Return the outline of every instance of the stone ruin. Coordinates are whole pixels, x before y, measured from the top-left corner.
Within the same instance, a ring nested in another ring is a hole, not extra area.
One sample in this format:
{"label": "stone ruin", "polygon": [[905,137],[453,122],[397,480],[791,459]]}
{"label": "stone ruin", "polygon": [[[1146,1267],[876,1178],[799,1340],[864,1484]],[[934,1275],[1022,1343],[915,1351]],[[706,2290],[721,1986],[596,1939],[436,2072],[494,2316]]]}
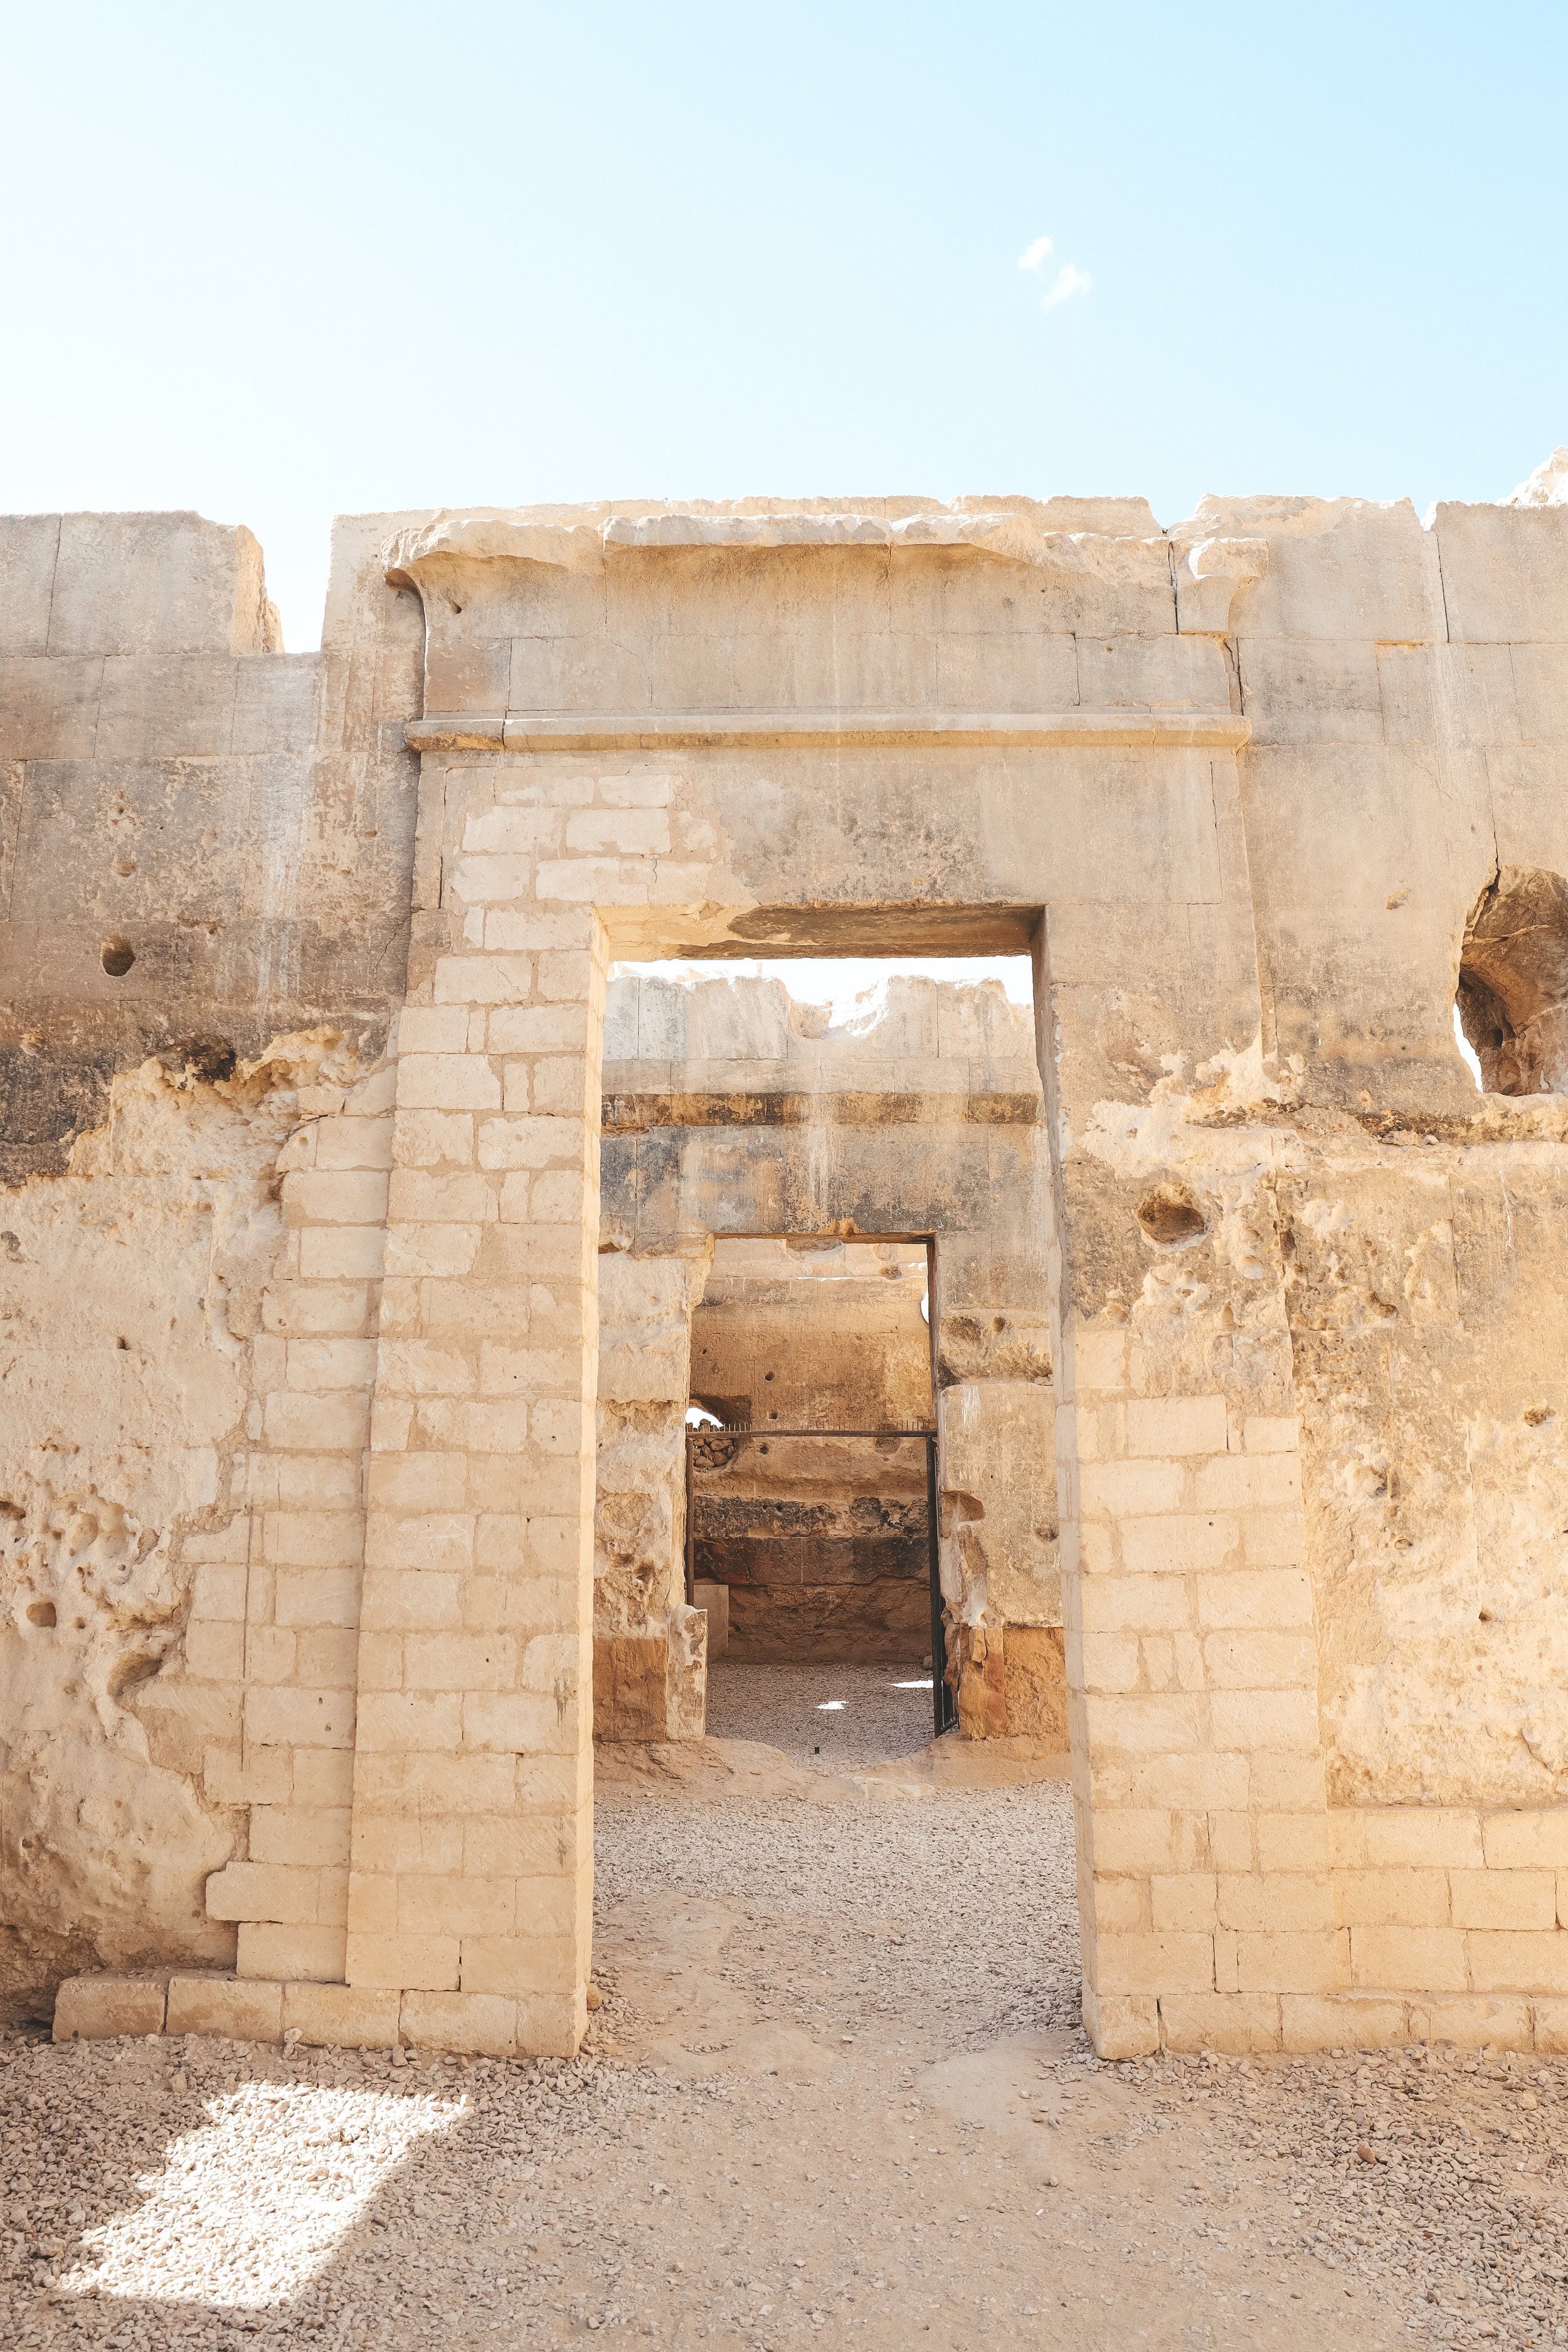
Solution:
{"label": "stone ruin", "polygon": [[[1165,530],[1141,500],[999,498],[615,505],[353,517],[339,523],[321,653],[282,654],[255,541],[188,514],[17,518],[0,535],[0,1984],[14,2007],[59,1995],[57,2033],[159,2030],[564,2053],[582,2033],[589,1959],[592,1735],[681,1737],[700,1727],[706,1613],[685,1600],[679,1456],[698,1318],[747,1380],[712,1269],[737,1241],[773,1245],[772,1313],[794,1312],[783,1244],[927,1248],[947,1672],[969,1737],[1068,1738],[1077,1813],[1086,2021],[1100,2052],[1364,2046],[1431,2039],[1568,2050],[1568,510],[1546,473],[1506,506],[1217,498]],[[1035,1069],[1008,1015],[968,992],[910,987],[865,1034],[813,1034],[767,987],[611,985],[616,960],[1005,953],[1034,958]],[[799,1493],[753,1479],[702,1527],[704,1584],[744,1588],[746,1526]],[[895,1513],[910,1500],[894,1465],[858,1491]]]}

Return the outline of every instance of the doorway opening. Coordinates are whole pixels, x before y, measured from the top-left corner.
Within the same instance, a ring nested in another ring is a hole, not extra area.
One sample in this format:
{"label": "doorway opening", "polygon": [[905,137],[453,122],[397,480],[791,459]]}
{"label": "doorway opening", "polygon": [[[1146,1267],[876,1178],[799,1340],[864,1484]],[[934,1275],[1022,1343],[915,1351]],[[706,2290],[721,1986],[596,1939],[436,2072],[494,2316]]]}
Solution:
{"label": "doorway opening", "polygon": [[626,1743],[752,1737],[829,1769],[834,1757],[908,1755],[956,1717],[963,1736],[1065,1747],[1050,1342],[1051,1188],[1027,959],[963,956],[899,961],[804,958],[616,965],[609,975],[602,1110],[595,1675],[596,1737]]}
{"label": "doorway opening", "polygon": [[687,1574],[689,1596],[709,1619],[709,1727],[718,1735],[765,1738],[781,1727],[816,1759],[867,1761],[914,1748],[953,1719],[945,1654],[936,1527],[937,1441],[930,1333],[931,1245],[925,1238],[853,1240],[827,1234],[719,1240],[692,1327],[688,1447]]}

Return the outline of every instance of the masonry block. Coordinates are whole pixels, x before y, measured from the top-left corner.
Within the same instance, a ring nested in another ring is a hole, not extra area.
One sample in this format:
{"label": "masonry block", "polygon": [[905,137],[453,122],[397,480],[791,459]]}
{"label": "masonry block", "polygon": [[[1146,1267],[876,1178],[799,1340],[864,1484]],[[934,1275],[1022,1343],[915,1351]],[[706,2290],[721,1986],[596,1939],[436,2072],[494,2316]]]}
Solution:
{"label": "masonry block", "polygon": [[276,2042],[281,2040],[283,1988],[281,1983],[211,1975],[173,1976],[170,1980],[165,2030],[172,2035],[189,2033],[218,2035],[239,2041]]}
{"label": "masonry block", "polygon": [[126,2035],[142,2037],[163,2032],[167,1995],[167,1979],[160,1977],[104,1974],[67,1978],[56,1995],[52,2032],[55,2042],[105,2039]]}

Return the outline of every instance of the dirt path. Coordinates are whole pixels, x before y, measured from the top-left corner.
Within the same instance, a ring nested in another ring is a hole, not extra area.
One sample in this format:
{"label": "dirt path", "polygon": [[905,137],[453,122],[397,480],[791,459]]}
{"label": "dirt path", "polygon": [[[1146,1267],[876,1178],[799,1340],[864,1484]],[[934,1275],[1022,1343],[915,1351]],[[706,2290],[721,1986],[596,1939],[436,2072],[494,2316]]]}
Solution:
{"label": "dirt path", "polygon": [[595,2336],[736,2352],[822,2341],[879,2351],[963,2338],[998,2347],[1328,2347],[1568,2343],[1568,2065],[1531,2062],[1097,2064],[1076,2022],[1076,1937],[1067,1790],[1058,1783],[878,1797],[764,1751],[730,1749],[694,1775],[625,1774],[600,1792],[598,1977],[607,1994],[581,2061],[512,2066],[162,2042],[52,2048],[29,2036],[0,2043],[1,2345],[228,2346],[255,2332],[287,2344],[552,2347]]}

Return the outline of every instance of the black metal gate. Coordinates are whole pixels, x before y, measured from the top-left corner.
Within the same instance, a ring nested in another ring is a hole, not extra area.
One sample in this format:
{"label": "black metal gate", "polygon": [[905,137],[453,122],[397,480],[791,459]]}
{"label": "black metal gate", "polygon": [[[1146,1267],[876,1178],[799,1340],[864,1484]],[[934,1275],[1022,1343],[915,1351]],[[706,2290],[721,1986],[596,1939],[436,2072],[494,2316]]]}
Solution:
{"label": "black metal gate", "polygon": [[[946,1677],[946,1644],[940,1577],[936,1433],[921,1429],[780,1429],[771,1426],[742,1428],[721,1423],[713,1433],[740,1441],[817,1438],[919,1439],[925,1445],[933,1722],[938,1737],[955,1722],[956,1712]],[[692,1603],[695,1582],[695,1541],[693,1503],[693,1446],[706,1432],[701,1427],[686,1430],[686,1508],[685,1590],[688,1604]]]}

